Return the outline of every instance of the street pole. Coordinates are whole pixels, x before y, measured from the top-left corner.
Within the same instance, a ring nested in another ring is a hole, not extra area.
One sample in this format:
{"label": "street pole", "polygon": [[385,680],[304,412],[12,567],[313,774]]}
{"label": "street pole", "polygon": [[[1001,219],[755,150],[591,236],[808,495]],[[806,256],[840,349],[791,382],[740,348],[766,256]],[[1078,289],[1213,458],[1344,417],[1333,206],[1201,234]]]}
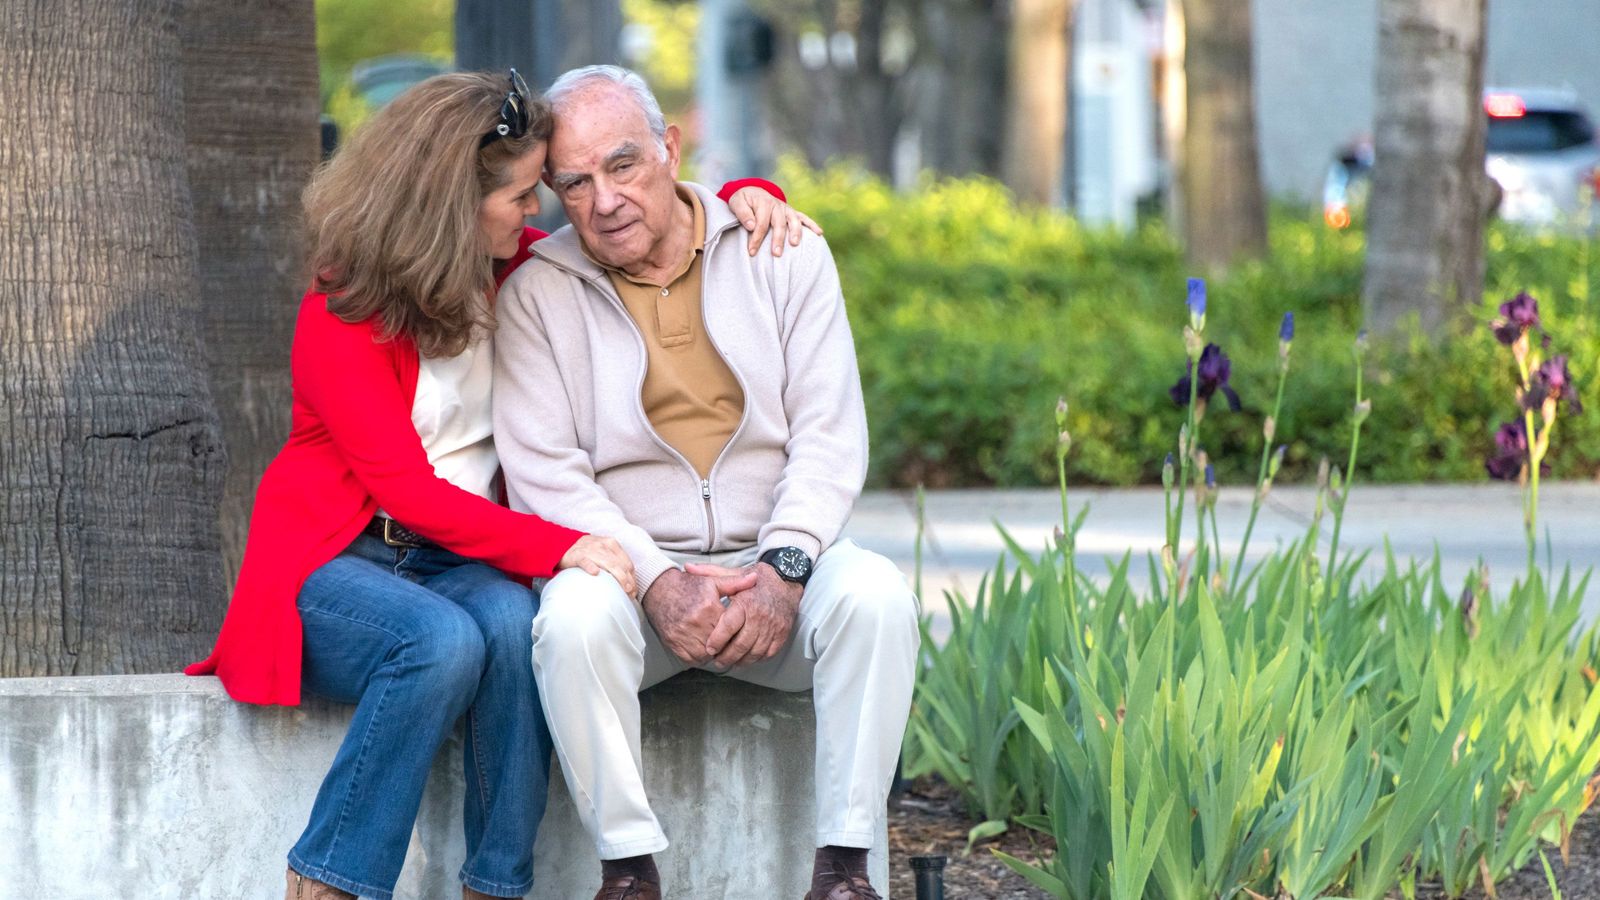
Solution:
{"label": "street pole", "polygon": [[698,42],[697,102],[700,127],[698,150],[695,157],[697,178],[705,184],[719,184],[731,178],[769,175],[772,163],[761,98],[761,76],[771,57],[772,29],[748,9],[743,0],[702,0]]}

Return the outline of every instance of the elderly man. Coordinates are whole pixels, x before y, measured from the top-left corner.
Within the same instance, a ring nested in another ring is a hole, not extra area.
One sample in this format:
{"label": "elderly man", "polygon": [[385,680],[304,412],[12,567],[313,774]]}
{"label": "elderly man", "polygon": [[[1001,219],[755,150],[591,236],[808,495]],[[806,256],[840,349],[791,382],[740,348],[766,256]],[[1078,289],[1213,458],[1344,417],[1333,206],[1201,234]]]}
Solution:
{"label": "elderly man", "polygon": [[603,863],[599,899],[661,897],[653,856],[669,843],[647,800],[641,769],[639,691],[691,666],[783,690],[815,690],[817,846],[810,900],[878,898],[866,875],[866,856],[881,823],[911,699],[918,640],[916,601],[900,572],[887,560],[838,538],[865,476],[866,426],[854,350],[836,271],[824,240],[811,234],[779,256],[748,253],[727,206],[699,185],[677,182],[681,139],[639,76],[613,66],[567,72],[547,93],[557,115],[545,175],[573,224],[534,246],[535,257],[508,281],[499,297],[494,427],[511,503],[569,526],[618,538],[635,563],[642,600],[628,596],[610,576],[565,571],[546,585],[533,630],[533,663],[564,774]]}

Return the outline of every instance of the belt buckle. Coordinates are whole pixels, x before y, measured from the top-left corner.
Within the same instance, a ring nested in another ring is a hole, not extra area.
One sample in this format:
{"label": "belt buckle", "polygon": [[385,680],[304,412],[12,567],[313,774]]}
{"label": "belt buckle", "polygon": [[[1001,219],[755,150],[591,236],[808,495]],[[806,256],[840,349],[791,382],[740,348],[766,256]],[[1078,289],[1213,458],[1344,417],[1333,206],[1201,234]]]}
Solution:
{"label": "belt buckle", "polygon": [[411,549],[415,549],[421,546],[413,541],[408,541],[392,535],[391,530],[405,531],[402,526],[398,526],[394,519],[385,517],[384,521],[383,534],[382,538],[386,544],[392,547]]}

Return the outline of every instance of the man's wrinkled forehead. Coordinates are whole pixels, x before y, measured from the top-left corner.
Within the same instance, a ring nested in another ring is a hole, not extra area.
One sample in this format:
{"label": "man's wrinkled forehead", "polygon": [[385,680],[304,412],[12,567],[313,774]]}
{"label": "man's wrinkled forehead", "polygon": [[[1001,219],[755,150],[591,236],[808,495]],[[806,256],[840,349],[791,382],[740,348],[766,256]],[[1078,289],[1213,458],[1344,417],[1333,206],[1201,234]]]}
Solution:
{"label": "man's wrinkled forehead", "polygon": [[[625,139],[601,158],[596,168],[603,171],[609,170],[621,164],[639,161],[644,158],[644,150],[636,141]],[[559,189],[563,189],[585,177],[587,173],[570,167],[561,167],[557,165],[552,154],[547,160],[546,167],[550,174],[553,185]]]}
{"label": "man's wrinkled forehead", "polygon": [[577,154],[603,165],[628,152],[637,153],[654,142],[645,113],[631,93],[619,84],[601,82],[588,85],[563,98],[554,108],[554,128],[547,158],[547,167],[553,174],[580,164]]}

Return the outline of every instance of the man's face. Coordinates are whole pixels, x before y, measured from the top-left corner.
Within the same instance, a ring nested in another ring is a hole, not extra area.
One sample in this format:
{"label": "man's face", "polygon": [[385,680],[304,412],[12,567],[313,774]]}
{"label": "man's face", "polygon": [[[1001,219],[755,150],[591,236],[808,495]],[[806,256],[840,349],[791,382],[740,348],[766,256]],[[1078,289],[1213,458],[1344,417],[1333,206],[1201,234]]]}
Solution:
{"label": "man's face", "polygon": [[549,149],[549,182],[587,248],[600,262],[633,273],[666,238],[677,199],[675,189],[679,164],[679,144],[677,126],[667,128],[665,161],[642,111],[629,93],[617,85],[589,85],[567,99],[558,110]]}

